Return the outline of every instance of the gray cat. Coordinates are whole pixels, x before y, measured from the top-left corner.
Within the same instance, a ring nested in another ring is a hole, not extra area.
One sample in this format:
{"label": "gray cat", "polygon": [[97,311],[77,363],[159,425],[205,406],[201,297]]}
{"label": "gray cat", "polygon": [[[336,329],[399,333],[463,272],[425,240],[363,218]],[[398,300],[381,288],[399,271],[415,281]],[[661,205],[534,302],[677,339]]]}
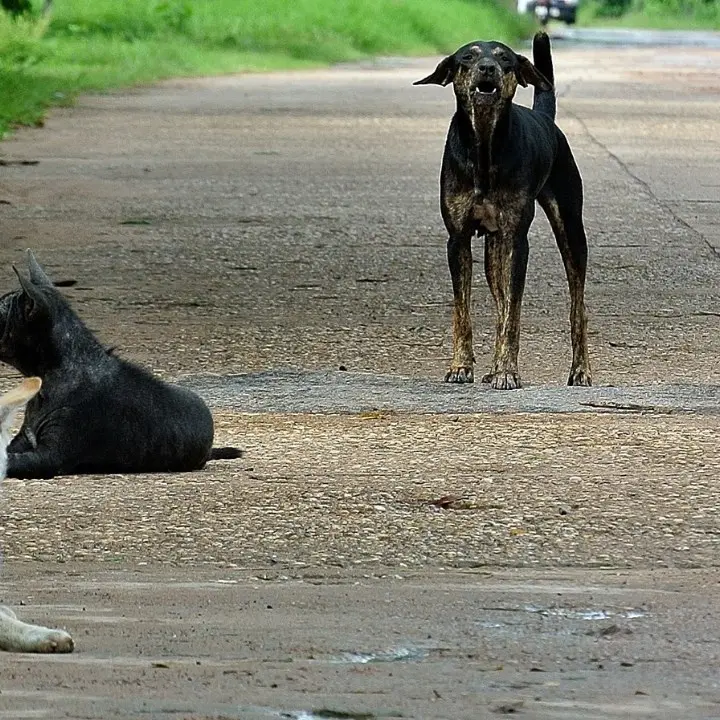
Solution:
{"label": "gray cat", "polygon": [[230,459],[240,457],[241,453],[237,448],[212,448],[214,426],[210,411],[204,401],[190,390],[164,382],[138,366],[119,358],[102,346],[73,310],[28,250],[29,279],[15,269],[22,289],[0,296],[0,360],[12,366],[25,376],[39,376],[42,380],[42,391],[28,403],[22,427],[8,447],[7,476],[19,478],[49,478],[59,474],[169,472],[200,470],[209,459]]}

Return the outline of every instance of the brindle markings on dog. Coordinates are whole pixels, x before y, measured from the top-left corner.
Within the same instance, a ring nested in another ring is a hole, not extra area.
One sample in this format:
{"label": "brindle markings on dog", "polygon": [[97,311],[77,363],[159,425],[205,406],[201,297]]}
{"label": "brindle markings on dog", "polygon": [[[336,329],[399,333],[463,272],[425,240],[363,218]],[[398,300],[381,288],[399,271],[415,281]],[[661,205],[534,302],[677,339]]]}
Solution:
{"label": "brindle markings on dog", "polygon": [[[490,372],[482,378],[496,390],[521,387],[518,364],[521,307],[529,252],[527,234],[534,217],[536,199],[549,218],[565,267],[571,299],[570,319],[573,358],[567,383],[571,385],[591,385],[591,375],[588,354],[584,292],[587,258],[587,244],[582,218],[583,191],[581,178],[565,136],[554,123],[556,104],[550,43],[546,33],[537,33],[533,45],[535,65],[502,43],[477,41],[464,46],[441,61],[432,74],[414,84],[453,84],[457,107],[448,132],[442,166],[440,188],[442,216],[449,235],[447,252],[454,297],[453,320],[453,356],[445,381],[460,383],[474,381],[474,362],[471,313],[472,262],[471,239],[476,234],[485,238],[484,273],[496,306],[496,337]],[[535,86],[533,110],[512,103],[518,84]]]}

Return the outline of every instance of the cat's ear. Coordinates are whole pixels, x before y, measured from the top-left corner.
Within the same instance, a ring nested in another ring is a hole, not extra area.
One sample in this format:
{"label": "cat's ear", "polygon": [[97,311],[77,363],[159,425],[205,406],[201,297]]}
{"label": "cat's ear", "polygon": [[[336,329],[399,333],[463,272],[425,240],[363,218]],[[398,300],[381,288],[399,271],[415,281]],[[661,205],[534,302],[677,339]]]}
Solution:
{"label": "cat's ear", "polygon": [[27,301],[25,305],[25,315],[28,320],[36,318],[44,314],[49,314],[50,310],[50,306],[48,302],[47,293],[44,285],[36,285],[31,278],[26,278],[14,265],[13,267]]}
{"label": "cat's ear", "polygon": [[30,249],[27,249],[28,266],[30,278],[33,284],[36,286],[54,287],[52,282],[37,261],[34,255]]}

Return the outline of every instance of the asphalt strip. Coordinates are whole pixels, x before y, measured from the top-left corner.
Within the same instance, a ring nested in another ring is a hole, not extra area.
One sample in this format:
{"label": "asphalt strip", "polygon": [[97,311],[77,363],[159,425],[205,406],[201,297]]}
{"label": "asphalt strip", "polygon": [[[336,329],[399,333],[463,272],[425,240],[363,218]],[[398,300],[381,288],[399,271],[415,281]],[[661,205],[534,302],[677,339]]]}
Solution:
{"label": "asphalt strip", "polygon": [[720,386],[695,384],[691,385],[660,384],[639,386],[600,386],[591,388],[559,386],[529,386],[514,391],[494,391],[484,384],[452,385],[438,381],[383,374],[334,371],[315,371],[274,370],[226,376],[216,375],[186,376],[179,383],[198,392],[213,407],[253,413],[357,413],[379,411],[415,413],[536,413],[597,412],[670,414],[675,413],[720,414]]}

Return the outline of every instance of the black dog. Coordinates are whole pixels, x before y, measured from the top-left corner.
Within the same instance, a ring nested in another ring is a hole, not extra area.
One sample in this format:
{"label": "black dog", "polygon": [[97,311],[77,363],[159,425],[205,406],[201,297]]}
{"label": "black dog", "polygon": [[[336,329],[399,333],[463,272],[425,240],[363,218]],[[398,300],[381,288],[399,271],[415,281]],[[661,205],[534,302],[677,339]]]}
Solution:
{"label": "black dog", "polygon": [[[520,314],[528,257],[528,233],[538,201],[549,219],[563,259],[570,290],[571,308],[570,315],[573,355],[568,385],[591,385],[591,376],[587,348],[584,290],[587,259],[587,245],[582,216],[583,195],[581,178],[566,138],[554,123],[556,104],[550,42],[545,32],[535,35],[533,50],[535,65],[500,42],[472,42],[443,60],[432,74],[414,84],[453,84],[458,106],[449,129],[441,172],[441,211],[449,236],[447,251],[454,296],[452,364],[445,378],[446,382],[473,382],[473,355],[471,309],[472,262],[471,239],[474,234],[485,237],[485,274],[497,308],[496,341],[491,371],[481,379],[497,389],[520,388],[517,359],[519,347]],[[533,110],[512,103],[518,84],[535,86]]]}
{"label": "black dog", "polygon": [[75,313],[28,251],[30,278],[26,278],[15,269],[22,289],[0,297],[0,360],[11,365],[26,376],[40,376],[43,389],[28,403],[23,425],[8,447],[7,476],[19,478],[48,478],[59,474],[193,471],[202,468],[209,459],[239,457],[241,452],[234,448],[212,449],[214,429],[211,413],[202,399],[188,390],[161,381],[146,371],[113,355],[102,346]]}

